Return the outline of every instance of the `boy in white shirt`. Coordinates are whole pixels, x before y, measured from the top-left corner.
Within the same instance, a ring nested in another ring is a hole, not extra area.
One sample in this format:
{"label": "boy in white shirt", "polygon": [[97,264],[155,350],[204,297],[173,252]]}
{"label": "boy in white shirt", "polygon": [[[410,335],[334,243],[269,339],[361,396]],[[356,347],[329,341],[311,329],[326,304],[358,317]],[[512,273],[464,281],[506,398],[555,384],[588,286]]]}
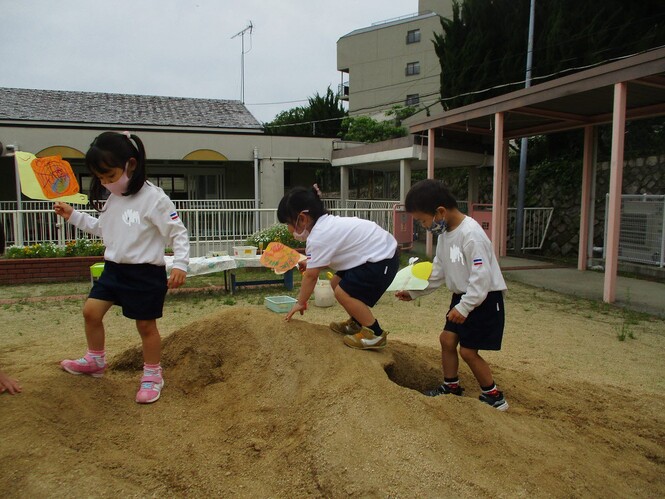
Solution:
{"label": "boy in white shirt", "polygon": [[408,301],[420,295],[430,293],[444,283],[453,293],[444,328],[440,336],[444,380],[442,385],[424,394],[431,396],[446,394],[462,395],[463,389],[460,385],[458,374],[459,362],[457,348],[459,344],[459,354],[469,366],[480,385],[482,392],[480,400],[501,411],[508,410],[508,404],[494,382],[489,365],[479,354],[478,350],[500,350],[505,320],[503,292],[507,289],[489,239],[478,223],[458,210],[456,200],[439,180],[428,179],[416,183],[407,194],[404,208],[429,231],[439,238],[428,287],[422,291],[400,291],[395,294],[400,300]]}

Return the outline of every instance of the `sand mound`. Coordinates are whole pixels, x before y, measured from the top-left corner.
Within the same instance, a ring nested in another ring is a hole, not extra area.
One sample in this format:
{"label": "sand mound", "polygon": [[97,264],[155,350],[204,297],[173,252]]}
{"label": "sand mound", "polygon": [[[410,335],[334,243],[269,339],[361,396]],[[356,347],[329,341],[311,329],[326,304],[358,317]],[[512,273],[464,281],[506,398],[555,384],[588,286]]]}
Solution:
{"label": "sand mound", "polygon": [[657,496],[663,493],[665,425],[657,397],[586,383],[565,386],[518,371],[494,368],[510,396],[511,410],[503,414],[478,402],[478,391],[468,370],[460,370],[468,396],[428,398],[417,392],[439,382],[439,351],[393,340],[384,352],[358,352],[345,347],[338,336],[323,326],[296,320],[286,325],[280,316],[258,308],[234,308],[187,325],[164,340],[163,350],[166,384],[161,400],[152,406],[139,406],[132,401],[142,360],[136,348],[115,357],[110,371],[102,380],[65,375],[54,368],[36,396],[12,399],[3,409],[3,419],[17,431],[4,436],[0,469],[13,471],[0,477],[0,490],[5,497],[84,495],[120,496],[175,495],[278,497],[321,496],[444,496],[467,497],[490,496]]}

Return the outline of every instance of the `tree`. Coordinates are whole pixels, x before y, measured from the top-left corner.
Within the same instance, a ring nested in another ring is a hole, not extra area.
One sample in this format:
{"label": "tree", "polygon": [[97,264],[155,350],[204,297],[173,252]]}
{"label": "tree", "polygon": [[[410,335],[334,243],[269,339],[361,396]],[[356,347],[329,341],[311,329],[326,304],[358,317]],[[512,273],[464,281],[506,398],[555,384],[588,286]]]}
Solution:
{"label": "tree", "polygon": [[337,137],[341,129],[341,122],[348,115],[338,96],[329,87],[323,97],[317,93],[308,99],[308,106],[299,106],[279,113],[272,122],[266,123],[264,127],[266,133],[274,135],[331,137]]}
{"label": "tree", "polygon": [[[442,19],[443,35],[435,35],[434,45],[441,64],[441,96],[443,108],[447,110],[515,90],[524,86],[530,0],[464,0],[453,4],[453,19]],[[532,78],[540,82],[582,69],[586,66],[642,51],[665,44],[665,3],[661,0],[643,0],[636,2],[621,0],[604,0],[600,2],[581,2],[577,0],[538,0],[535,5],[536,9]]]}
{"label": "tree", "polygon": [[396,105],[384,113],[388,119],[380,121],[370,117],[362,116],[346,117],[342,123],[340,136],[345,140],[372,143],[408,135],[408,130],[402,125],[402,121],[414,114],[418,111],[417,107]]}

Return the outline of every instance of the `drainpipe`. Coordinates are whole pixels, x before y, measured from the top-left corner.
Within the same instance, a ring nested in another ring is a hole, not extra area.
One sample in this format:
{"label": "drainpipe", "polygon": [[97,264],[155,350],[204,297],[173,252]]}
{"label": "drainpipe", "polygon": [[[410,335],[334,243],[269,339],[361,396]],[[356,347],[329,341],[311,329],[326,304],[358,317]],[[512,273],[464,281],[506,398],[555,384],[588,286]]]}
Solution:
{"label": "drainpipe", "polygon": [[260,205],[259,171],[259,155],[258,148],[254,147],[253,151],[254,167],[254,193],[255,209],[256,211],[254,219],[255,231],[258,231],[260,227],[260,217],[259,213]]}
{"label": "drainpipe", "polygon": [[[520,160],[518,178],[518,187],[516,212],[515,239],[514,245],[517,254],[522,256],[524,237],[523,231],[524,219],[525,189],[526,178],[527,160],[528,137],[521,138],[520,153]],[[530,5],[530,13],[528,35],[528,43],[525,82],[525,88],[531,87],[531,80],[533,53],[534,24],[535,12],[535,0],[531,0]]]}
{"label": "drainpipe", "polygon": [[[14,153],[15,181],[17,208],[17,212],[15,221],[14,242],[14,246],[23,246],[24,242],[23,236],[24,230],[23,226],[22,199],[22,195],[19,170],[18,161],[16,155],[16,153],[20,150],[18,145],[13,145]],[[7,149],[13,146],[8,145]]]}

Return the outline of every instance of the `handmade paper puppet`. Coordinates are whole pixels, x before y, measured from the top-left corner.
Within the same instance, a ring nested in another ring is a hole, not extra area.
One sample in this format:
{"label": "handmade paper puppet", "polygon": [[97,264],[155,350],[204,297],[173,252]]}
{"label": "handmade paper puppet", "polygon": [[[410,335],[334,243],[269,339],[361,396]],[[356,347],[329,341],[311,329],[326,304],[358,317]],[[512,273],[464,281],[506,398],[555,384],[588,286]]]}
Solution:
{"label": "handmade paper puppet", "polygon": [[55,199],[66,202],[84,204],[88,203],[88,196],[79,193],[79,186],[70,164],[59,156],[52,156],[40,158],[29,152],[20,151],[15,153],[15,159],[17,166],[22,193],[27,197],[38,200],[48,200]]}
{"label": "handmade paper puppet", "polygon": [[260,257],[260,261],[263,266],[273,269],[276,274],[283,274],[292,269],[300,262],[306,260],[306,256],[279,242],[270,242]]}
{"label": "handmade paper puppet", "polygon": [[418,257],[409,259],[409,265],[398,272],[390,286],[387,289],[387,291],[416,290],[424,290],[428,285],[428,280],[432,271],[432,262],[422,262],[416,263]]}

